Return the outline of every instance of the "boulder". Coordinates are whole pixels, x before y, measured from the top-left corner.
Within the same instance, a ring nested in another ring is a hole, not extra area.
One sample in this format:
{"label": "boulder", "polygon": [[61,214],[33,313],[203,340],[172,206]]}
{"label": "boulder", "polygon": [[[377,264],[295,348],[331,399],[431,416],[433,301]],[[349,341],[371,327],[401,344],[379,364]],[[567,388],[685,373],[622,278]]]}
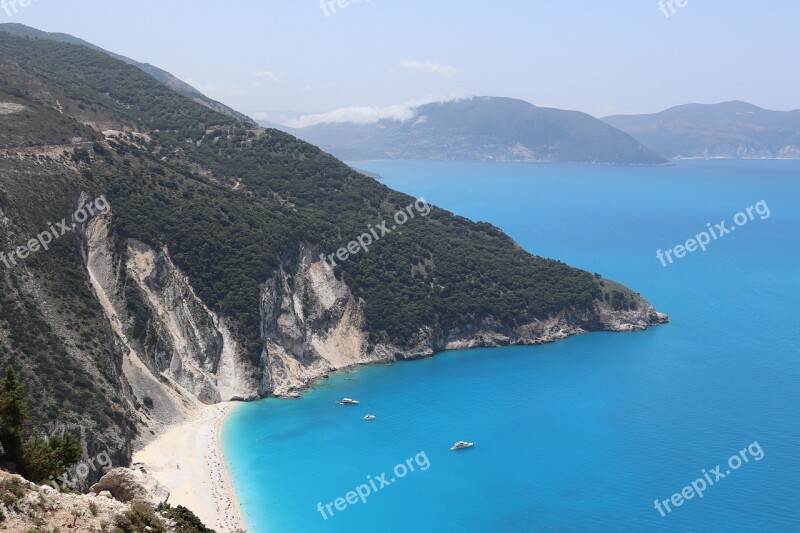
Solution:
{"label": "boulder", "polygon": [[109,492],[114,499],[127,503],[134,501],[143,502],[155,508],[159,505],[168,501],[170,494],[167,488],[161,484],[154,478],[146,473],[125,468],[114,468],[104,475],[99,482],[92,486],[90,490],[97,495],[105,491]]}

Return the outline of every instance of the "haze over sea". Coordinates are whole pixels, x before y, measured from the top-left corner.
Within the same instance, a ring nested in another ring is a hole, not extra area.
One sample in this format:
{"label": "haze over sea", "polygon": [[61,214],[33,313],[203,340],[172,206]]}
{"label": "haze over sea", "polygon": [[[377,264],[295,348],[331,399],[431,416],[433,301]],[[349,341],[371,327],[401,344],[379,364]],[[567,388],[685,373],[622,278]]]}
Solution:
{"label": "haze over sea", "polygon": [[[671,324],[638,333],[594,333],[547,345],[443,353],[429,360],[370,367],[332,376],[298,400],[267,400],[240,406],[225,423],[222,443],[250,532],[455,531],[798,531],[800,491],[800,338],[797,322],[800,293],[800,161],[682,161],[669,168],[405,161],[353,163],[356,167],[380,174],[387,185],[464,216],[496,224],[531,253],[564,261],[630,286],[671,317]],[[735,214],[764,199],[772,215],[757,219],[664,269],[655,250],[672,248],[722,220],[730,227]],[[654,507],[654,499],[664,500],[720,464],[757,440],[764,459],[747,463],[663,518]],[[325,521],[315,506],[332,501],[386,471],[424,450],[431,467],[416,471]],[[458,439],[477,442],[474,449],[453,453],[448,448]],[[360,399],[362,405],[350,408],[333,403],[344,396]],[[368,424],[361,418],[367,411],[379,417]]]}

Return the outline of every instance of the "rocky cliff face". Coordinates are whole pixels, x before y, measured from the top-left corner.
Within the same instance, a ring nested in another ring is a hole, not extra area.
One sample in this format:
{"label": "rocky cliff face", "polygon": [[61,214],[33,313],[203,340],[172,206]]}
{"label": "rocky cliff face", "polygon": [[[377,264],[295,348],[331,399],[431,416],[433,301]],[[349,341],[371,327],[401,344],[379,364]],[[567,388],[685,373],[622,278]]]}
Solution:
{"label": "rocky cliff face", "polygon": [[256,369],[251,367],[226,323],[208,308],[194,293],[186,276],[179,272],[165,250],[157,251],[135,240],[128,242],[126,269],[130,277],[144,296],[150,314],[153,334],[155,341],[152,362],[159,372],[165,372],[181,386],[204,403],[253,398],[257,395]]}
{"label": "rocky cliff face", "polygon": [[[126,244],[126,260],[113,256],[114,244],[109,234],[109,226],[113,213],[109,213],[90,221],[85,232],[85,262],[95,294],[103,309],[121,357],[120,366],[137,402],[147,407],[139,410],[141,422],[153,432],[162,426],[181,421],[200,404],[240,399],[252,399],[258,396],[258,372],[247,360],[227,325],[196,296],[185,276],[174,266],[166,250],[158,251],[132,238]],[[124,282],[129,283],[145,307],[146,324],[144,333],[136,332],[129,304],[130,293],[125,291]]]}
{"label": "rocky cliff face", "polygon": [[353,297],[345,283],[335,278],[333,271],[314,259],[314,250],[302,245],[297,257],[285,258],[277,275],[264,284],[261,297],[262,333],[265,345],[262,357],[264,371],[260,394],[287,395],[297,391],[311,381],[330,371],[362,363],[375,362],[381,359],[379,355],[367,353],[367,334],[364,329],[362,306]]}
{"label": "rocky cliff face", "polygon": [[[131,238],[126,244],[125,259],[115,258],[109,231],[112,212],[91,221],[86,230],[86,265],[94,288],[121,353],[123,373],[138,400],[144,404],[146,398],[153,402],[152,412],[144,411],[141,421],[151,428],[182,419],[198,405],[236,399],[252,399],[268,396],[296,396],[311,383],[330,372],[362,364],[428,357],[441,350],[544,343],[595,330],[633,331],[667,321],[639,296],[627,310],[616,310],[599,299],[592,309],[570,309],[512,329],[489,317],[466,329],[442,332],[433,327],[422,329],[408,346],[370,343],[364,320],[364,302],[355,298],[344,281],[336,278],[332,269],[318,260],[320,250],[302,243],[296,254],[284,257],[276,275],[263,283],[260,301],[261,331],[264,347],[259,366],[250,362],[227,324],[198,298],[185,275],[173,264],[167,249],[157,250]],[[147,334],[133,334],[134,321],[123,285],[127,279],[146,306]]]}
{"label": "rocky cliff face", "polygon": [[628,331],[641,330],[667,321],[667,316],[659,313],[640,296],[635,296],[634,304],[628,310],[615,310],[604,301],[596,301],[593,310],[572,309],[514,328],[509,328],[490,317],[468,329],[441,332],[432,327],[421,330],[409,346],[385,344],[370,345],[364,323],[363,302],[355,299],[346,284],[335,277],[333,271],[318,260],[319,251],[309,246],[301,246],[297,256],[284,261],[279,274],[265,284],[262,294],[262,336],[267,341],[262,359],[264,370],[260,394],[283,396],[296,394],[314,380],[332,371],[360,364],[429,357],[438,351],[471,348],[544,343],[591,331]]}

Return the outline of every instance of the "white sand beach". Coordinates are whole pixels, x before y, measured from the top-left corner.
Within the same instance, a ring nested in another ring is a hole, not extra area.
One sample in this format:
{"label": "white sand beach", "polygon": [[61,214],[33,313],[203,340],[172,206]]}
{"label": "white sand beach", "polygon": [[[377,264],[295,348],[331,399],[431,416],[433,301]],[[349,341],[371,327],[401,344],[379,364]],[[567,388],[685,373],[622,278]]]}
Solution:
{"label": "white sand beach", "polygon": [[136,467],[141,466],[161,483],[167,487],[171,494],[168,502],[173,506],[182,505],[191,510],[209,527],[220,533],[233,533],[244,530],[244,526],[230,479],[223,462],[220,435],[221,425],[226,416],[237,404],[232,402],[202,407],[188,422],[170,428],[156,440],[133,454],[133,462]]}

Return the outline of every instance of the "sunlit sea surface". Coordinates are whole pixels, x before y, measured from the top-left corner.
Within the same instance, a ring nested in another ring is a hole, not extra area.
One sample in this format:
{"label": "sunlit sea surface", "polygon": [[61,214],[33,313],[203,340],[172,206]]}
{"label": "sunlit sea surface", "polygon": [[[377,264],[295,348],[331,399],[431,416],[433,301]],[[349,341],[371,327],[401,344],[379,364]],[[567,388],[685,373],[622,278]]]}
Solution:
{"label": "sunlit sea surface", "polygon": [[[298,400],[267,400],[240,406],[226,422],[223,433],[225,454],[250,532],[608,531],[799,531],[800,469],[800,161],[686,161],[669,168],[434,162],[359,162],[352,165],[381,175],[385,184],[472,219],[495,223],[531,253],[560,260],[629,285],[671,317],[671,324],[638,333],[594,333],[547,345],[443,353],[430,360],[369,367],[332,376]],[[656,249],[669,249],[715,224],[763,200],[771,212],[664,268],[656,257]],[[719,464],[725,473],[728,458],[755,441],[764,453],[760,462],[753,459],[663,517],[654,507],[654,499],[665,500]],[[396,481],[325,519],[318,509],[384,473]],[[430,466],[397,478],[392,468],[422,453]],[[449,447],[460,438],[477,443],[473,449],[451,453]],[[345,396],[360,399],[361,405],[347,408],[334,402]],[[368,411],[378,416],[373,422],[361,420]]]}

